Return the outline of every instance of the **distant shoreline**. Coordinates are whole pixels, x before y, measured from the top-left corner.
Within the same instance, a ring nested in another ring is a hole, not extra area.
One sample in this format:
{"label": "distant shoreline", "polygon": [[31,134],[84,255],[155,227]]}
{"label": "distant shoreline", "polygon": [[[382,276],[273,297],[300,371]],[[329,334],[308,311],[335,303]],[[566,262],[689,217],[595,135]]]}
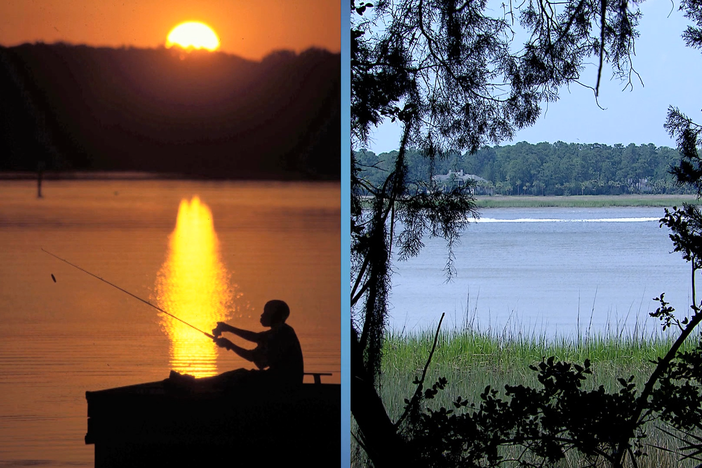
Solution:
{"label": "distant shoreline", "polygon": [[561,207],[611,207],[615,206],[630,207],[666,207],[679,206],[684,203],[695,204],[702,203],[695,195],[674,194],[666,195],[625,194],[627,195],[593,195],[571,196],[476,196],[477,208],[514,208]]}
{"label": "distant shoreline", "polygon": [[[622,195],[594,195],[572,196],[512,196],[508,195],[480,196],[475,197],[476,204],[478,209],[493,208],[509,208],[576,207],[665,207],[680,206],[684,203],[693,204],[702,204],[702,200],[698,200],[697,196],[693,194],[624,194]],[[370,197],[361,195],[361,200],[365,208],[370,208]]]}
{"label": "distant shoreline", "polygon": [[[68,171],[64,172],[52,171],[45,171],[42,175],[42,180],[136,180],[167,179],[182,179],[187,177],[177,174],[151,173],[147,172],[127,171]],[[37,180],[38,175],[37,172],[0,172],[0,180]]]}
{"label": "distant shoreline", "polygon": [[[130,171],[46,171],[42,175],[42,181],[79,180],[179,180],[212,181],[254,181],[295,182],[339,182],[340,179],[292,177],[287,178],[257,177],[253,176],[249,177],[243,176],[238,178],[230,177],[216,177],[218,178],[187,174]],[[0,181],[7,180],[16,181],[37,180],[37,172],[0,172]]]}

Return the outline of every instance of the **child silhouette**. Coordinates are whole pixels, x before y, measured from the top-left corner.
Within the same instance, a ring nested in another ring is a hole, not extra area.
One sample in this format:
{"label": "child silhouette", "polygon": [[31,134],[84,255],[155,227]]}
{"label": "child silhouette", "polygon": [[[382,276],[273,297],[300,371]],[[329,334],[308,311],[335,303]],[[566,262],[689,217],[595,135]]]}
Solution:
{"label": "child silhouette", "polygon": [[[241,329],[219,321],[212,332],[215,343],[219,346],[233,351],[241,357],[255,364],[256,370],[238,369],[215,376],[198,379],[172,371],[168,380],[172,382],[193,384],[197,387],[209,385],[217,389],[233,388],[245,386],[266,387],[274,389],[290,389],[302,384],[304,369],[303,358],[300,343],[293,328],[285,322],[291,313],[288,306],[283,300],[271,300],[266,303],[260,318],[260,324],[271,329],[261,332],[257,332]],[[221,336],[223,332],[229,332],[257,345],[254,349],[246,349]]]}

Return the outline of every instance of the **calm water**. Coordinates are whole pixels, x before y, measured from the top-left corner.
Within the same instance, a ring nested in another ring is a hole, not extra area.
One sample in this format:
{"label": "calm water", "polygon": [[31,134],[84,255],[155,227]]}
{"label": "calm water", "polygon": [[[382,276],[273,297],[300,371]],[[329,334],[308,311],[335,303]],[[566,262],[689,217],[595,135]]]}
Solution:
{"label": "calm water", "polygon": [[484,330],[522,332],[526,334],[569,335],[587,332],[653,331],[658,329],[657,322],[647,316],[659,304],[651,300],[662,292],[678,311],[687,311],[691,299],[690,268],[678,253],[673,254],[667,228],[659,228],[659,220],[664,214],[663,208],[518,208],[482,209],[480,221],[470,224],[455,250],[457,275],[449,284],[443,271],[447,256],[444,242],[436,239],[426,239],[426,247],[420,256],[405,262],[396,262],[392,294],[391,327],[399,332],[435,328],[442,312],[446,313],[445,326],[462,326],[467,320]]}
{"label": "calm water", "polygon": [[154,309],[40,251],[46,249],[210,331],[218,319],[244,328],[262,330],[258,320],[265,301],[275,298],[284,299],[291,307],[290,323],[298,333],[304,353],[306,371],[334,372],[327,382],[340,382],[340,323],[339,186],[334,184],[264,183],[211,183],[172,181],[82,181],[46,182],[43,187],[44,199],[38,200],[34,183],[2,181],[0,189],[0,466],[93,466],[93,447],[83,444],[87,427],[85,391],[165,379],[172,368],[201,376],[250,365],[232,353],[216,348],[208,339],[162,316]]}

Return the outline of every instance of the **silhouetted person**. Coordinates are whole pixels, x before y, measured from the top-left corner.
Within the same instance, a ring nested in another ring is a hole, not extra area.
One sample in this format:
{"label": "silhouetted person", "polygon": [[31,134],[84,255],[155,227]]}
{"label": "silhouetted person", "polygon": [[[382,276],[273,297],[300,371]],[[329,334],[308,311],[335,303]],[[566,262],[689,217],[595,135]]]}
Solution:
{"label": "silhouetted person", "polygon": [[[169,380],[178,382],[191,381],[195,386],[210,385],[222,389],[251,388],[252,386],[274,390],[290,390],[302,384],[304,369],[303,358],[300,343],[293,328],[285,323],[290,313],[288,305],[282,300],[272,300],[267,302],[260,318],[260,324],[271,329],[261,332],[255,332],[237,328],[219,321],[216,328],[212,331],[215,343],[219,346],[233,351],[241,357],[254,363],[259,370],[238,369],[212,377],[197,379],[172,372]],[[222,332],[229,332],[258,345],[253,349],[245,349],[222,337]]]}

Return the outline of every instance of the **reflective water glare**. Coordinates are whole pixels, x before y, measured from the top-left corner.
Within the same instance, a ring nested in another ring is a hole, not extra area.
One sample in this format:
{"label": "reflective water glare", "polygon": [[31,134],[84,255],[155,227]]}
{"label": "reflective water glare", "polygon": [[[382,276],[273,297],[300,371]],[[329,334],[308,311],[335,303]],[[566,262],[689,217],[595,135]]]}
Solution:
{"label": "reflective water glare", "polygon": [[[215,231],[211,209],[196,196],[189,203],[187,199],[182,200],[179,207],[175,229],[169,239],[169,250],[167,259],[159,271],[156,286],[158,306],[171,314],[201,330],[209,332],[215,322],[228,320],[236,285],[229,285],[229,276],[220,259],[219,242]],[[170,340],[170,363],[174,370],[199,377],[217,375],[217,349],[214,343],[204,338],[202,333],[165,314],[161,314],[161,323]]]}

